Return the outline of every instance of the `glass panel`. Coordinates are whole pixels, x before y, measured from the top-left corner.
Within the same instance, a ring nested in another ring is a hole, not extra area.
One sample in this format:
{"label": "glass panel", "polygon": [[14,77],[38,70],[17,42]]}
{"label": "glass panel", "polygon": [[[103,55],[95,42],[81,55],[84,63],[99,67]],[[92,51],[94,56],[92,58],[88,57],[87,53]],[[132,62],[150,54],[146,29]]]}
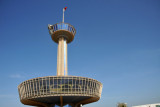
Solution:
{"label": "glass panel", "polygon": [[56,90],[57,86],[57,79],[54,79],[54,87]]}
{"label": "glass panel", "polygon": [[70,31],[70,26],[68,26],[68,31]]}
{"label": "glass panel", "polygon": [[72,92],[73,88],[73,83],[71,82],[73,82],[71,77],[68,81],[69,90],[68,88],[69,92]]}
{"label": "glass panel", "polygon": [[68,24],[66,24],[65,28],[67,31],[68,28]]}
{"label": "glass panel", "polygon": [[54,25],[54,31],[58,30],[57,29],[57,25],[58,24]]}
{"label": "glass panel", "polygon": [[37,80],[35,78],[34,83],[34,87],[35,95],[37,95]]}
{"label": "glass panel", "polygon": [[85,91],[87,94],[88,88],[88,79],[86,79],[85,87]]}
{"label": "glass panel", "polygon": [[26,90],[26,97],[28,97],[28,84],[26,80],[25,84]]}
{"label": "glass panel", "polygon": [[41,89],[43,92],[44,95],[46,92],[46,83],[45,78],[43,78],[42,82],[43,86],[42,84]]}
{"label": "glass panel", "polygon": [[49,93],[49,78],[46,78],[46,93]]}
{"label": "glass panel", "polygon": [[58,30],[61,29],[61,24],[57,24],[58,26]]}
{"label": "glass panel", "polygon": [[37,85],[37,94],[41,94],[39,93],[40,91],[39,92],[40,87],[38,86],[40,86],[39,82],[40,84],[39,80],[38,78]]}
{"label": "glass panel", "polygon": [[70,32],[74,31],[73,30],[72,26],[70,29]]}
{"label": "glass panel", "polygon": [[72,83],[73,81],[72,87],[72,91],[75,92],[76,86],[76,81],[74,77],[73,79]]}
{"label": "glass panel", "polygon": [[65,29],[66,24],[62,23],[62,29]]}

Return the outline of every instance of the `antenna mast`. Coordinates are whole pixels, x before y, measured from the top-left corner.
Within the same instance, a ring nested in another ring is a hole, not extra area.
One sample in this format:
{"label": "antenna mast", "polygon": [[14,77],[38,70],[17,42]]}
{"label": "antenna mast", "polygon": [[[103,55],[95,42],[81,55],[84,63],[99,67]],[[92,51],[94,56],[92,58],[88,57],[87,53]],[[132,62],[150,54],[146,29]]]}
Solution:
{"label": "antenna mast", "polygon": [[64,12],[66,11],[67,7],[63,8],[63,17],[62,21],[64,24]]}

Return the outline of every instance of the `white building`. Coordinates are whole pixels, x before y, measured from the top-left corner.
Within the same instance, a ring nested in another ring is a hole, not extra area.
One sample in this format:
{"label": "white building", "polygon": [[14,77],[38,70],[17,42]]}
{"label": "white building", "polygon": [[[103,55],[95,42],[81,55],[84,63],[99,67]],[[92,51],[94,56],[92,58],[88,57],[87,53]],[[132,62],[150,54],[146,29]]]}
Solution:
{"label": "white building", "polygon": [[133,107],[160,107],[160,103],[155,103],[157,104],[148,104],[144,105],[132,106]]}

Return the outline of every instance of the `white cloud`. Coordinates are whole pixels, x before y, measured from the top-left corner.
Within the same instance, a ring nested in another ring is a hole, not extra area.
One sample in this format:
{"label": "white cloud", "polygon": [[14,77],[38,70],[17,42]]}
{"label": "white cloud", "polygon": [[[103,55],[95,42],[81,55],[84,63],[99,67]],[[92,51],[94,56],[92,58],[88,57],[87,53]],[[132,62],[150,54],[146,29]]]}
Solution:
{"label": "white cloud", "polygon": [[19,74],[13,74],[8,77],[12,78],[23,78],[23,76]]}

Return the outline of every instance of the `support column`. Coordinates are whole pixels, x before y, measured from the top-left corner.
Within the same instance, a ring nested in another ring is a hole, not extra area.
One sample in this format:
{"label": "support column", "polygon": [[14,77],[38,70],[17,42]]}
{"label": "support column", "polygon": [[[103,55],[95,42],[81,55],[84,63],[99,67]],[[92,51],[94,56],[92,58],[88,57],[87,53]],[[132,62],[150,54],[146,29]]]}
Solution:
{"label": "support column", "polygon": [[59,74],[59,67],[60,69],[59,65],[60,66],[59,62],[59,58],[60,54],[59,56],[60,51],[59,46],[60,48],[60,40],[58,43],[57,56],[57,76],[61,74]]}
{"label": "support column", "polygon": [[60,96],[60,106],[63,107],[63,96]]}
{"label": "support column", "polygon": [[64,76],[64,38],[62,36],[61,41],[62,44],[61,45],[61,76]]}
{"label": "support column", "polygon": [[59,39],[58,46],[57,61],[57,76],[61,76],[68,75],[67,68],[67,41],[62,37],[60,38]]}
{"label": "support column", "polygon": [[64,70],[65,68],[65,76],[69,75],[68,74],[68,66],[67,53],[67,40],[64,40],[64,53],[65,51],[64,58],[65,56],[64,60],[65,58],[64,62],[65,60],[64,64],[65,62],[64,68],[65,66]]}
{"label": "support column", "polygon": [[61,43],[62,45],[61,41],[61,37],[58,42],[58,47],[57,60],[57,76],[61,76],[61,52],[62,54],[61,49]]}

